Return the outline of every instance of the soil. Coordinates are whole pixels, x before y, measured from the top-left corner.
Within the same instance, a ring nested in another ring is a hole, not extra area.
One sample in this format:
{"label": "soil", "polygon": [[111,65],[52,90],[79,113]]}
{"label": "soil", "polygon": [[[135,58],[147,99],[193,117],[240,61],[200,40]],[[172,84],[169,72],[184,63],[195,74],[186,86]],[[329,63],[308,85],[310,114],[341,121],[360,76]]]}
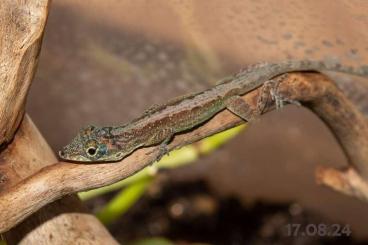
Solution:
{"label": "soil", "polygon": [[[305,227],[310,226],[326,225],[331,228],[333,224],[342,227],[345,226],[306,209],[296,203],[288,203],[278,204],[269,202],[259,201],[249,204],[243,204],[236,196],[230,197],[220,197],[212,190],[208,186],[204,180],[178,182],[161,175],[149,189],[147,193],[122,217],[115,223],[108,226],[109,230],[118,241],[125,244],[130,241],[151,237],[165,237],[177,244],[191,244],[195,243],[232,245],[251,244],[366,244],[354,240],[353,234],[341,234],[341,236],[312,235],[312,230],[307,231]],[[89,206],[95,209],[110,198],[112,194],[89,202]],[[287,226],[292,224],[300,224],[301,230],[297,235],[289,234]]]}

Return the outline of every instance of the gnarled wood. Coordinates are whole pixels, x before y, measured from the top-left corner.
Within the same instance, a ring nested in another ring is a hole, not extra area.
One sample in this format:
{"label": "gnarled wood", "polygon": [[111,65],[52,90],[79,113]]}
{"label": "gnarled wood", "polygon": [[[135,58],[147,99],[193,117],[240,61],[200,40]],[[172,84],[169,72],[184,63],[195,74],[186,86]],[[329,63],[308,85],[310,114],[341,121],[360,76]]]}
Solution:
{"label": "gnarled wood", "polygon": [[[69,195],[49,204],[39,210],[24,221],[6,233],[4,235],[8,244],[74,244],[78,242],[85,244],[116,244],[116,242],[111,236],[103,225],[98,221],[96,217],[88,212],[76,195]],[[6,193],[15,185],[20,181],[36,172],[42,168],[57,161],[54,154],[28,116],[25,116],[19,129],[12,143],[4,150],[0,156],[0,187],[1,193]],[[18,195],[14,197],[16,203],[25,202],[32,202],[32,197],[26,194],[25,199],[21,200]],[[53,187],[46,182],[43,187],[52,192]],[[3,211],[15,208],[10,206],[6,207],[0,206]],[[33,213],[32,208],[25,211],[27,216]],[[33,190],[26,188],[19,191],[26,193]]]}
{"label": "gnarled wood", "polygon": [[[5,231],[17,224],[45,205],[71,193],[88,190],[110,184],[129,176],[149,165],[154,161],[159,152],[159,147],[151,147],[137,150],[128,157],[117,163],[91,164],[81,164],[61,162],[44,168],[39,172],[12,187],[0,195],[0,231]],[[329,79],[322,75],[314,73],[297,73],[290,76],[280,84],[279,89],[281,94],[295,100],[298,100],[315,112],[331,129],[347,155],[352,165],[356,167],[359,173],[367,173],[368,153],[368,127],[364,117],[344,96]],[[169,145],[170,150],[193,142],[242,123],[240,119],[227,111],[222,111],[209,121],[192,131],[177,135]],[[256,109],[257,99],[260,88],[242,96],[252,109]],[[265,110],[270,110],[274,108],[271,104]]]}
{"label": "gnarled wood", "polygon": [[367,181],[360,176],[355,169],[351,168],[351,167],[343,170],[339,170],[334,168],[319,167],[316,171],[317,182],[320,184],[323,184],[335,190],[343,193],[350,196],[354,196],[364,201],[368,201],[368,185]]}
{"label": "gnarled wood", "polygon": [[0,4],[0,145],[11,140],[23,116],[26,96],[33,77],[38,60],[44,29],[48,13],[49,0],[28,0],[24,1],[2,0]]}
{"label": "gnarled wood", "polygon": [[[37,65],[44,29],[48,13],[49,0],[26,0],[22,1],[6,0],[1,0],[0,7],[0,145],[4,148],[6,143],[12,140],[17,129],[17,135],[10,145],[0,153],[0,192],[5,193],[13,186],[25,178],[33,174],[50,163],[57,162],[51,150],[29,118],[25,117],[20,128],[18,127],[23,117],[26,97]],[[31,210],[29,212],[34,214],[22,223],[15,227],[4,235],[8,244],[71,244],[77,242],[92,244],[116,244],[116,242],[101,223],[93,215],[88,214],[75,195],[71,195],[46,206],[35,213]],[[12,206],[2,207],[4,211],[12,209]],[[29,202],[28,198],[23,202]]]}

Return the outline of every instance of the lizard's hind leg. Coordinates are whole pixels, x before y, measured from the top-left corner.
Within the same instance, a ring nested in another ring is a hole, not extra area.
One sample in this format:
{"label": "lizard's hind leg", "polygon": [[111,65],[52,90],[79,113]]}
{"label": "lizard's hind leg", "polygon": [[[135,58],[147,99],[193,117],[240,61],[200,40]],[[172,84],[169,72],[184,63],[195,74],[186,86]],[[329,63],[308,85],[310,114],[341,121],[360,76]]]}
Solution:
{"label": "lizard's hind leg", "polygon": [[288,75],[289,74],[284,74],[272,79],[267,81],[263,84],[257,103],[257,108],[258,114],[262,114],[270,99],[275,102],[276,109],[280,109],[284,106],[285,102],[292,104],[298,105],[298,106],[302,105],[298,101],[290,99],[284,96],[280,95],[279,90],[278,92],[280,82],[282,82]]}
{"label": "lizard's hind leg", "polygon": [[301,104],[299,101],[291,99],[281,95],[279,91],[279,86],[280,82],[286,78],[288,74],[284,74],[280,76],[273,80],[267,81],[271,83],[271,84],[274,83],[274,86],[271,86],[270,92],[272,100],[274,100],[275,101],[276,109],[280,109],[284,106],[285,102],[291,104],[298,105],[296,106],[301,106]]}
{"label": "lizard's hind leg", "polygon": [[224,103],[225,103],[226,109],[227,109],[244,120],[246,121],[250,121],[253,117],[253,113],[251,108],[250,107],[240,96],[236,95],[226,99]]}

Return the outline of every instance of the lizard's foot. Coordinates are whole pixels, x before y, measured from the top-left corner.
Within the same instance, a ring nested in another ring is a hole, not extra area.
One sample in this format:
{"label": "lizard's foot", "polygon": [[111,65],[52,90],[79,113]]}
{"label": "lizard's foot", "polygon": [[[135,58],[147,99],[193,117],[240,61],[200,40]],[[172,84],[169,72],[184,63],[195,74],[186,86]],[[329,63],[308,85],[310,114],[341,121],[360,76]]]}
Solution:
{"label": "lizard's foot", "polygon": [[156,162],[160,161],[163,156],[168,155],[169,155],[169,151],[167,147],[167,144],[164,142],[160,144],[159,147],[159,153],[155,160]]}
{"label": "lizard's foot", "polygon": [[283,74],[274,79],[265,82],[262,88],[262,90],[257,102],[257,112],[261,114],[264,110],[270,99],[270,97],[272,101],[275,101],[276,109],[281,109],[284,105],[286,103],[294,104],[300,106],[300,102],[293,100],[281,95],[278,90],[280,82],[284,80],[288,75],[289,74]]}
{"label": "lizard's foot", "polygon": [[[158,147],[158,155],[156,157],[154,162],[158,162],[164,155],[168,155],[169,153],[168,145],[172,138],[173,138],[174,134],[171,130],[167,131],[163,131],[160,133],[165,133],[167,137],[166,138],[166,139],[162,141]],[[157,148],[154,149],[154,150],[147,153],[148,154],[155,152]]]}
{"label": "lizard's foot", "polygon": [[272,90],[270,91],[272,98],[275,102],[276,106],[276,109],[281,109],[285,104],[286,103],[292,104],[294,105],[301,106],[301,103],[299,101],[288,98],[279,94],[277,90],[276,88],[276,90]]}
{"label": "lizard's foot", "polygon": [[283,74],[273,79],[269,80],[265,82],[264,83],[259,94],[257,102],[257,108],[255,112],[255,113],[260,114],[262,114],[269,102],[275,100],[277,92],[277,89],[281,81],[285,79],[287,75],[288,74]]}
{"label": "lizard's foot", "polygon": [[301,104],[299,101],[288,98],[280,94],[279,89],[278,91],[280,82],[286,78],[288,74],[284,74],[275,79],[276,80],[274,86],[271,86],[270,93],[272,100],[275,101],[276,109],[281,109],[285,104],[286,103],[293,104],[299,106],[301,106]]}
{"label": "lizard's foot", "polygon": [[[154,162],[158,162],[163,156],[168,155],[169,155],[169,150],[167,148],[167,144],[162,143],[158,146],[159,148],[158,150],[159,152],[154,161]],[[156,152],[156,147],[154,150],[147,152],[146,151],[146,155],[152,154],[152,153]]]}

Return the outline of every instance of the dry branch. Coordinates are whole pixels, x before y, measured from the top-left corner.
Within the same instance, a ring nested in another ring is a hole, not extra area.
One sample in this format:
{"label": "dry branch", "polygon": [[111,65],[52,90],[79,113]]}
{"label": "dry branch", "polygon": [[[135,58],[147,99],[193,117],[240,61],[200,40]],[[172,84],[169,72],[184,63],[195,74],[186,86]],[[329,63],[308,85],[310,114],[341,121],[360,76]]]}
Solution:
{"label": "dry branch", "polygon": [[[5,234],[4,235],[8,244],[71,244],[77,241],[90,244],[117,244],[103,225],[99,222],[95,216],[87,212],[76,195],[68,195],[42,208]],[[6,193],[10,189],[19,182],[38,171],[44,167],[57,161],[52,151],[27,115],[25,117],[20,126],[12,143],[4,150],[0,156],[0,189],[2,193]],[[5,206],[1,206],[1,211],[6,211],[18,207]],[[29,196],[21,202],[30,202],[32,197]],[[45,188],[53,188],[46,183],[45,183]],[[21,192],[28,192],[28,190],[20,189]],[[20,205],[19,200],[13,200]],[[35,212],[32,210],[26,210],[26,212]]]}
{"label": "dry branch", "polygon": [[0,145],[11,140],[21,120],[24,113],[24,107],[27,93],[33,77],[38,60],[44,29],[48,13],[49,0],[29,0],[23,1],[5,0],[1,0],[0,9]]}
{"label": "dry branch", "polygon": [[347,195],[356,197],[364,201],[368,202],[368,183],[357,173],[355,169],[351,168],[351,167],[344,170],[339,170],[332,168],[323,167],[319,167],[316,171],[317,182],[325,185],[335,190],[343,193]]}
{"label": "dry branch", "polygon": [[[45,205],[54,201],[68,194],[91,189],[107,185],[128,177],[152,163],[158,154],[158,147],[138,149],[128,157],[117,163],[93,164],[81,164],[62,162],[46,167],[36,174],[15,185],[0,195],[0,232],[8,230]],[[321,74],[313,73],[296,73],[288,76],[288,78],[279,85],[280,93],[292,99],[298,100],[315,112],[332,130],[352,164],[363,176],[367,176],[368,170],[368,156],[367,152],[368,146],[368,128],[364,117],[344,96],[331,81]],[[193,142],[239,124],[243,122],[227,111],[222,111],[208,122],[192,131],[175,136],[174,140],[170,143],[169,148],[173,149]],[[243,96],[244,100],[249,104],[251,108],[256,108],[259,88]],[[274,109],[273,105],[268,105],[267,110]]]}
{"label": "dry branch", "polygon": [[[26,98],[37,64],[50,1],[46,0],[0,0],[0,147],[2,151],[0,157],[0,192],[5,193],[16,184],[51,163],[57,162],[51,150],[29,118],[25,117],[20,127],[19,126],[23,117]],[[95,244],[116,244],[114,240],[103,225],[92,215],[88,214],[75,195],[70,195],[38,210],[22,210],[34,215],[4,234],[8,244],[70,244],[76,242]],[[14,208],[5,204],[10,200],[5,199],[0,209],[5,212]],[[12,140],[17,129],[17,135],[4,151],[5,144]],[[11,224],[4,232],[15,225]],[[22,202],[29,202],[28,197]],[[19,204],[16,196],[14,201]]]}

